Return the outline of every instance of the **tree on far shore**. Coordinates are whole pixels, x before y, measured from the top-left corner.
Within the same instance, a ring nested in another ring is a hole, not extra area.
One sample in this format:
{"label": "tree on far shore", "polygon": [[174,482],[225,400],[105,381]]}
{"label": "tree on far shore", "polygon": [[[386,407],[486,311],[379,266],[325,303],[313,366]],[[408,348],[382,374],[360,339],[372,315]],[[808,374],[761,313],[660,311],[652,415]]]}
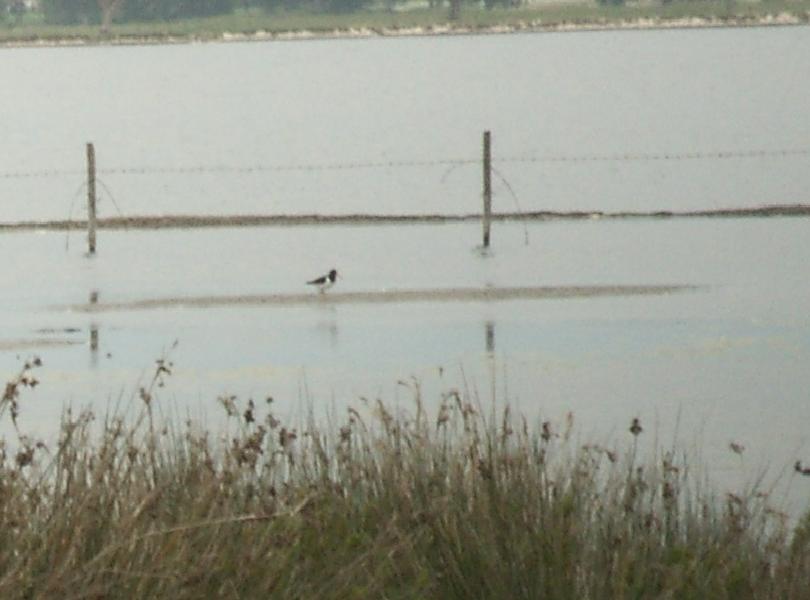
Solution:
{"label": "tree on far shore", "polygon": [[101,12],[101,30],[104,34],[108,32],[112,23],[113,18],[119,9],[123,4],[125,0],[97,0],[98,6]]}

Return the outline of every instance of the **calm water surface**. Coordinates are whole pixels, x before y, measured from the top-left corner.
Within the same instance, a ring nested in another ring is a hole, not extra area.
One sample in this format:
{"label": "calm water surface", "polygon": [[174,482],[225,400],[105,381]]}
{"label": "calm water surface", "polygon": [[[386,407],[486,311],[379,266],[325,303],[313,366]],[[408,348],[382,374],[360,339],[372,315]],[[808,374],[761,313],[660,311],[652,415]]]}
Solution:
{"label": "calm water surface", "polygon": [[[479,158],[481,130],[493,130],[496,164],[496,210],[679,210],[805,202],[810,180],[807,155],[699,160],[516,162],[507,159],[790,150],[807,148],[810,137],[810,31],[807,27],[712,30],[606,32],[130,47],[7,49],[0,52],[0,106],[4,107],[0,175],[1,221],[79,216],[85,142],[95,142],[103,187],[102,215],[180,213],[467,213],[479,209],[480,169],[477,165],[295,170],[160,172],[164,169],[338,165]],[[519,201],[517,205],[500,177],[508,181]]]}
{"label": "calm water surface", "polygon": [[[162,395],[180,410],[216,412],[215,395],[230,393],[258,398],[271,394],[288,417],[300,416],[307,406],[344,406],[364,397],[406,402],[411,394],[396,381],[417,377],[430,403],[448,388],[470,386],[484,402],[505,398],[533,417],[559,419],[572,410],[588,433],[621,436],[630,418],[638,415],[664,437],[679,431],[688,443],[704,442],[722,462],[731,439],[748,444],[755,463],[782,464],[808,450],[810,331],[807,221],[803,219],[565,222],[497,225],[493,255],[483,258],[474,248],[479,229],[473,224],[419,226],[286,228],[103,233],[97,258],[87,259],[74,235],[67,250],[65,233],[23,233],[0,236],[0,252],[28,259],[4,264],[7,288],[2,301],[2,367],[8,378],[31,351],[44,357],[43,384],[22,413],[28,427],[50,430],[63,401],[102,407],[133,396],[163,350],[180,341],[170,355],[177,369]],[[342,270],[342,291],[523,285],[527,286],[693,284],[697,289],[654,296],[440,303],[351,304],[275,305],[85,312],[76,309],[95,289],[103,303],[157,298],[301,293],[304,279],[320,270],[325,255]],[[99,350],[89,348],[91,329],[98,330]]]}
{"label": "calm water surface", "polygon": [[[478,224],[278,228],[100,233],[98,257],[85,258],[82,235],[48,232],[0,234],[4,288],[0,298],[0,371],[8,380],[31,353],[43,357],[42,386],[24,396],[23,428],[34,433],[52,434],[64,403],[105,407],[134,398],[163,351],[170,348],[176,371],[160,394],[171,410],[217,417],[217,394],[276,398],[280,412],[297,419],[311,406],[340,409],[364,396],[407,405],[413,392],[397,382],[417,378],[429,403],[450,387],[468,387],[485,402],[507,399],[530,416],[560,420],[572,410],[585,436],[623,440],[631,417],[639,416],[652,436],[698,448],[729,483],[752,479],[763,465],[774,475],[798,458],[810,463],[810,305],[808,223],[807,219],[701,220],[515,223],[495,225],[493,254],[480,256]],[[476,159],[482,129],[493,130],[497,172],[495,201],[497,210],[682,210],[805,202],[810,183],[809,156],[643,161],[521,161],[508,159],[802,149],[810,138],[810,29],[798,28],[707,31],[633,32],[104,48],[0,50],[0,99],[6,113],[0,138],[0,222],[81,216],[84,142],[95,142],[101,171],[101,216],[180,213],[467,213],[478,209],[480,168],[475,164],[452,167],[445,159]],[[228,306],[86,313],[75,309],[96,291],[103,303],[159,298],[302,293],[305,280],[333,266],[342,271],[341,290],[354,291],[461,287],[690,284],[696,289],[667,295],[496,302]],[[389,162],[392,167],[274,170],[279,167]],[[743,461],[727,449],[732,439],[748,446]],[[800,504],[806,496],[793,484],[791,500]],[[413,161],[439,161],[436,165],[400,166]],[[98,350],[89,348],[92,330],[98,333]]]}

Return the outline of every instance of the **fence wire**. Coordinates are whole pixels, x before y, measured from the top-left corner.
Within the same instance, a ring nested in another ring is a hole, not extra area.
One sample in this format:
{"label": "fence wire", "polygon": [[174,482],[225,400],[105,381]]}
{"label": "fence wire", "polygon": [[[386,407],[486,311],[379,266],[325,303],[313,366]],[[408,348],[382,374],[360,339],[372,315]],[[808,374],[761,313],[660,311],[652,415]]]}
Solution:
{"label": "fence wire", "polygon": [[[448,167],[481,164],[481,158],[373,161],[362,162],[293,164],[214,165],[178,166],[174,167],[154,166],[99,168],[96,173],[107,175],[144,175],[161,174],[188,175],[214,173],[227,173],[244,174],[268,172],[305,172],[379,169]],[[764,149],[727,151],[605,154],[572,155],[517,156],[494,157],[492,162],[498,164],[549,163],[646,162],[712,160],[770,158],[781,158],[801,156],[810,156],[810,148],[768,150]],[[0,179],[29,179],[85,175],[85,170],[44,169],[28,171],[0,171]]]}

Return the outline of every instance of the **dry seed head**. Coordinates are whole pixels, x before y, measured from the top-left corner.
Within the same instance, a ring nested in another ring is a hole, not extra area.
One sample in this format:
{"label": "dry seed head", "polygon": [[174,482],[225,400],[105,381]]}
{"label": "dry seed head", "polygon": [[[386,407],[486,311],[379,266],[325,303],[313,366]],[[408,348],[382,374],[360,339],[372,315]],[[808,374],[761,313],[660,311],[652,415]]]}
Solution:
{"label": "dry seed head", "polygon": [[236,405],[236,396],[232,395],[228,396],[218,396],[218,400],[225,410],[227,415],[230,417],[238,417],[238,411]]}
{"label": "dry seed head", "polygon": [[295,430],[288,430],[285,428],[283,426],[279,433],[279,443],[284,449],[292,442],[297,439],[297,435]]}
{"label": "dry seed head", "polygon": [[566,441],[569,439],[573,431],[574,423],[574,417],[573,412],[570,411],[566,413],[566,428],[563,436]]}
{"label": "dry seed head", "polygon": [[30,446],[26,446],[25,448],[19,451],[15,457],[15,461],[18,467],[21,469],[29,465],[33,462],[34,452],[34,447]]}
{"label": "dry seed head", "polygon": [[444,424],[448,422],[450,418],[448,406],[444,402],[440,408],[439,412],[437,416],[437,421],[436,425],[437,429]]}
{"label": "dry seed head", "polygon": [[152,397],[150,393],[143,387],[141,387],[139,391],[139,395],[142,401],[147,405],[151,403]]}
{"label": "dry seed head", "polygon": [[3,401],[11,401],[18,395],[17,386],[17,382],[7,382],[6,385],[3,397]]}
{"label": "dry seed head", "polygon": [[735,453],[741,456],[745,449],[745,446],[736,442],[733,441],[729,443],[729,448]]}
{"label": "dry seed head", "polygon": [[250,399],[248,408],[244,411],[243,416],[244,419],[247,424],[255,423],[255,418],[253,412],[253,401]]}

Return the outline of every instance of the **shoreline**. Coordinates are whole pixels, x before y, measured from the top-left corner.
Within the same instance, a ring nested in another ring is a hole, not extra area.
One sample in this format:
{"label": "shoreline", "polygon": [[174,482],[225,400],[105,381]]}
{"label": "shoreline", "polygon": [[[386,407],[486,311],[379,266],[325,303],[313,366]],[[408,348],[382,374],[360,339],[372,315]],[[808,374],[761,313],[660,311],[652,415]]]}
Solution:
{"label": "shoreline", "polygon": [[[396,215],[374,214],[336,214],[330,215],[308,214],[293,215],[289,214],[269,215],[247,214],[219,215],[135,215],[127,217],[110,217],[98,219],[96,228],[106,230],[141,230],[252,227],[284,227],[330,225],[381,225],[446,224],[481,220],[480,213],[462,214],[408,214]],[[502,212],[492,214],[492,220],[496,222],[520,221],[529,222],[567,220],[667,219],[686,218],[739,218],[810,217],[810,204],[792,204],[745,208],[684,211],[572,211],[566,212],[550,211]],[[0,222],[0,234],[21,231],[62,231],[83,230],[87,228],[87,220],[49,220],[41,221]]]}
{"label": "shoreline", "polygon": [[86,313],[99,313],[115,311],[154,310],[180,307],[204,309],[239,306],[288,306],[354,304],[373,304],[437,302],[498,302],[520,300],[564,299],[663,295],[695,291],[702,287],[693,284],[647,285],[613,285],[518,287],[449,288],[417,289],[387,289],[372,291],[338,292],[326,294],[302,293],[251,295],[183,296],[138,299],[127,301],[78,304],[54,307],[55,309]]}
{"label": "shoreline", "polygon": [[306,29],[271,31],[261,29],[251,32],[202,33],[185,35],[171,34],[120,34],[99,38],[83,35],[60,37],[37,37],[0,40],[0,48],[122,46],[249,42],[395,38],[440,36],[495,35],[526,33],[547,33],[705,29],[807,26],[810,22],[810,13],[799,15],[782,11],[781,13],[758,16],[709,17],[680,17],[676,18],[646,17],[627,19],[613,19],[605,18],[592,20],[545,22],[541,19],[489,26],[450,25],[443,23],[428,26],[402,27],[356,27],[329,29]]}

